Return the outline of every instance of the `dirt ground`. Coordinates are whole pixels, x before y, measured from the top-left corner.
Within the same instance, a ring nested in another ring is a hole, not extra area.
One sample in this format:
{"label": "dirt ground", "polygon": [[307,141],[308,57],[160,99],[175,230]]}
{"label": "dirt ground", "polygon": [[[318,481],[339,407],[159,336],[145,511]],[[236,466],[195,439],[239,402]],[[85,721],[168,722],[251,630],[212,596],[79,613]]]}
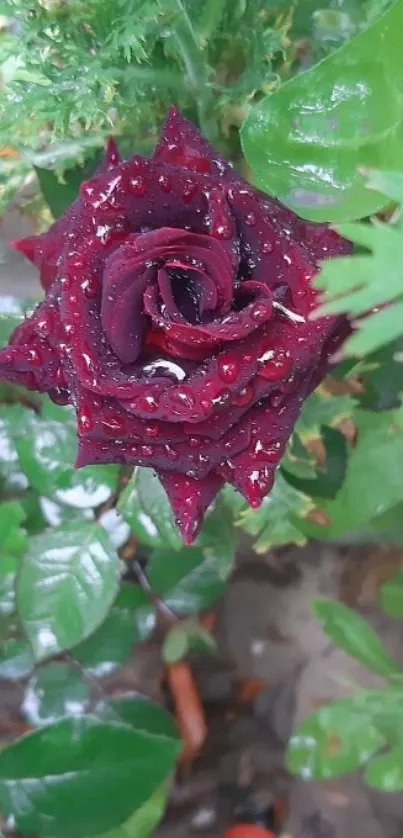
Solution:
{"label": "dirt ground", "polygon": [[[198,657],[192,662],[209,721],[209,736],[199,760],[191,767],[183,768],[173,788],[166,818],[155,838],[220,838],[238,806],[245,803],[264,809],[276,796],[285,798],[287,811],[282,828],[282,838],[399,838],[403,833],[403,794],[381,795],[364,788],[358,775],[321,783],[300,781],[289,777],[283,767],[284,747],[295,724],[325,701],[348,693],[352,684],[376,685],[379,680],[332,646],[310,612],[309,601],[317,594],[335,597],[359,609],[370,621],[394,656],[403,663],[403,623],[386,618],[377,607],[378,585],[403,565],[403,551],[385,547],[342,548],[318,544],[283,550],[257,557],[246,542],[240,551],[235,572],[224,598],[217,604],[215,633],[219,651],[217,658]],[[143,646],[118,676],[104,683],[105,690],[114,693],[134,688],[158,694],[160,667],[158,646],[151,642]],[[0,265],[0,294],[28,296],[35,292],[35,273],[20,255],[7,251],[7,263]],[[20,695],[16,688],[3,682],[0,693],[0,739],[8,736],[18,713]],[[3,240],[30,232],[11,214],[3,226]]]}

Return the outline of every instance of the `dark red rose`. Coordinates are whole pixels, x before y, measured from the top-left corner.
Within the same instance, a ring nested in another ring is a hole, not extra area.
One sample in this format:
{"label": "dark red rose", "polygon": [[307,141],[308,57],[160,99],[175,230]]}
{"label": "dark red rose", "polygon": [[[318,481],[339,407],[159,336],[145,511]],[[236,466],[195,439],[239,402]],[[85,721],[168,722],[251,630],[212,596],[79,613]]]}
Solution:
{"label": "dark red rose", "polygon": [[49,394],[58,403],[73,403],[77,412],[79,444],[77,465],[111,462],[154,467],[168,495],[185,542],[193,541],[206,509],[226,480],[237,488],[252,506],[258,506],[273,484],[274,474],[303,402],[327,371],[328,359],[343,339],[344,323],[338,318],[308,319],[317,297],[311,281],[322,258],[349,252],[351,246],[326,226],[306,223],[277,202],[248,185],[176,110],[171,108],[158,146],[150,159],[137,155],[121,163],[114,142],[110,141],[102,167],[92,179],[82,184],[79,197],[46,234],[20,241],[15,246],[37,265],[46,296],[29,318],[15,329],[8,347],[0,352],[0,376]]}

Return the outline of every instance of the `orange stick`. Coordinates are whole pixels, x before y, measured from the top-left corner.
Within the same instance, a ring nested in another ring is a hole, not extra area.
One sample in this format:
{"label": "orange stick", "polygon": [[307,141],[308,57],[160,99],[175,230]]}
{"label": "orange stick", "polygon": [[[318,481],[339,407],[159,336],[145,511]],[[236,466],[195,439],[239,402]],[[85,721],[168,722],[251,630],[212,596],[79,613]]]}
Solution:
{"label": "orange stick", "polygon": [[166,665],[166,675],[175,708],[175,714],[185,747],[180,758],[185,761],[194,759],[199,752],[207,736],[207,727],[202,705],[189,664],[183,660]]}

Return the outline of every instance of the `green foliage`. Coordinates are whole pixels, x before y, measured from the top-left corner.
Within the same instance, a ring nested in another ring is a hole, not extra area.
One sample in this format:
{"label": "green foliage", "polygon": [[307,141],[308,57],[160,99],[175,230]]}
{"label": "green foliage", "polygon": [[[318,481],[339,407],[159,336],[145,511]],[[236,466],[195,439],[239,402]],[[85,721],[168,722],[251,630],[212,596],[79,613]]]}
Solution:
{"label": "green foliage", "polygon": [[358,166],[399,169],[401,165],[402,130],[400,81],[403,67],[403,61],[398,34],[403,24],[403,1],[395,0],[383,14],[334,53],[305,73],[297,75],[255,106],[242,127],[242,141],[245,155],[257,178],[258,184],[278,197],[300,214],[312,220],[339,222],[360,218],[375,212],[388,203],[374,182],[368,190]]}
{"label": "green foliage", "polygon": [[[334,643],[369,669],[385,678],[386,685],[378,689],[366,690],[359,688],[350,696],[334,700],[318,709],[302,722],[293,734],[288,746],[287,765],[291,771],[307,779],[323,779],[354,771],[360,767],[364,769],[364,781],[370,786],[381,791],[399,791],[403,789],[402,759],[400,730],[403,707],[403,671],[390,655],[372,628],[363,617],[341,603],[323,599],[316,599],[313,604],[315,614],[321,620],[324,630]],[[400,572],[381,586],[381,603],[386,612],[394,617],[403,617],[401,604],[402,576]]]}

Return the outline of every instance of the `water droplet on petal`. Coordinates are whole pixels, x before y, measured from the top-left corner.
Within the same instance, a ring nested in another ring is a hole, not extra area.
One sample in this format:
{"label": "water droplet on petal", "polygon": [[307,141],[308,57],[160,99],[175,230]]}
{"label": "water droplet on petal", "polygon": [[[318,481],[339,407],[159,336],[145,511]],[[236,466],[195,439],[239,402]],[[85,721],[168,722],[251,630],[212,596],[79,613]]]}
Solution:
{"label": "water droplet on petal", "polygon": [[256,225],[256,217],[255,213],[251,212],[249,212],[245,217],[245,222],[248,226],[252,226],[251,227]]}
{"label": "water droplet on petal", "polygon": [[145,178],[140,175],[138,175],[130,179],[130,184],[131,192],[138,197],[144,196],[147,190],[147,184]]}
{"label": "water droplet on petal", "polygon": [[258,374],[267,380],[274,381],[282,377],[288,373],[292,366],[292,357],[290,352],[282,349],[273,349],[271,357],[264,357],[269,355],[270,350],[261,356],[263,361],[259,367]]}
{"label": "water droplet on petal", "polygon": [[154,450],[153,446],[149,445],[141,445],[139,450],[140,450],[141,457],[142,456],[148,458],[152,456],[154,452]]}
{"label": "water droplet on petal", "polygon": [[245,387],[238,393],[233,395],[232,400],[234,405],[239,406],[244,406],[251,402],[254,396],[255,389],[254,389],[254,384],[250,383]]}
{"label": "water droplet on petal", "polygon": [[165,445],[164,447],[168,458],[172,461],[176,461],[179,457],[179,453],[176,449],[169,445]]}
{"label": "water droplet on petal", "polygon": [[238,378],[240,371],[240,367],[238,362],[235,358],[228,354],[222,354],[218,359],[218,372],[221,379],[225,382],[229,384],[234,382]]}
{"label": "water droplet on petal", "polygon": [[101,426],[103,431],[107,436],[114,437],[125,435],[127,428],[126,422],[122,417],[117,414],[111,414],[106,418],[101,421]]}
{"label": "water droplet on petal", "polygon": [[153,413],[158,407],[158,403],[154,395],[150,394],[140,394],[132,404],[133,408],[144,412]]}
{"label": "water droplet on petal", "polygon": [[272,252],[274,248],[274,243],[268,240],[262,242],[261,249],[264,254],[267,254]]}
{"label": "water droplet on petal", "polygon": [[168,193],[171,191],[172,185],[172,181],[170,175],[165,174],[161,174],[158,179],[158,183],[163,192]]}
{"label": "water droplet on petal", "polygon": [[159,425],[155,424],[150,424],[145,427],[145,434],[150,437],[155,438],[159,435],[160,431]]}
{"label": "water droplet on petal", "polygon": [[185,181],[182,193],[183,200],[187,203],[190,203],[196,195],[198,191],[198,185],[194,181],[189,178]]}

